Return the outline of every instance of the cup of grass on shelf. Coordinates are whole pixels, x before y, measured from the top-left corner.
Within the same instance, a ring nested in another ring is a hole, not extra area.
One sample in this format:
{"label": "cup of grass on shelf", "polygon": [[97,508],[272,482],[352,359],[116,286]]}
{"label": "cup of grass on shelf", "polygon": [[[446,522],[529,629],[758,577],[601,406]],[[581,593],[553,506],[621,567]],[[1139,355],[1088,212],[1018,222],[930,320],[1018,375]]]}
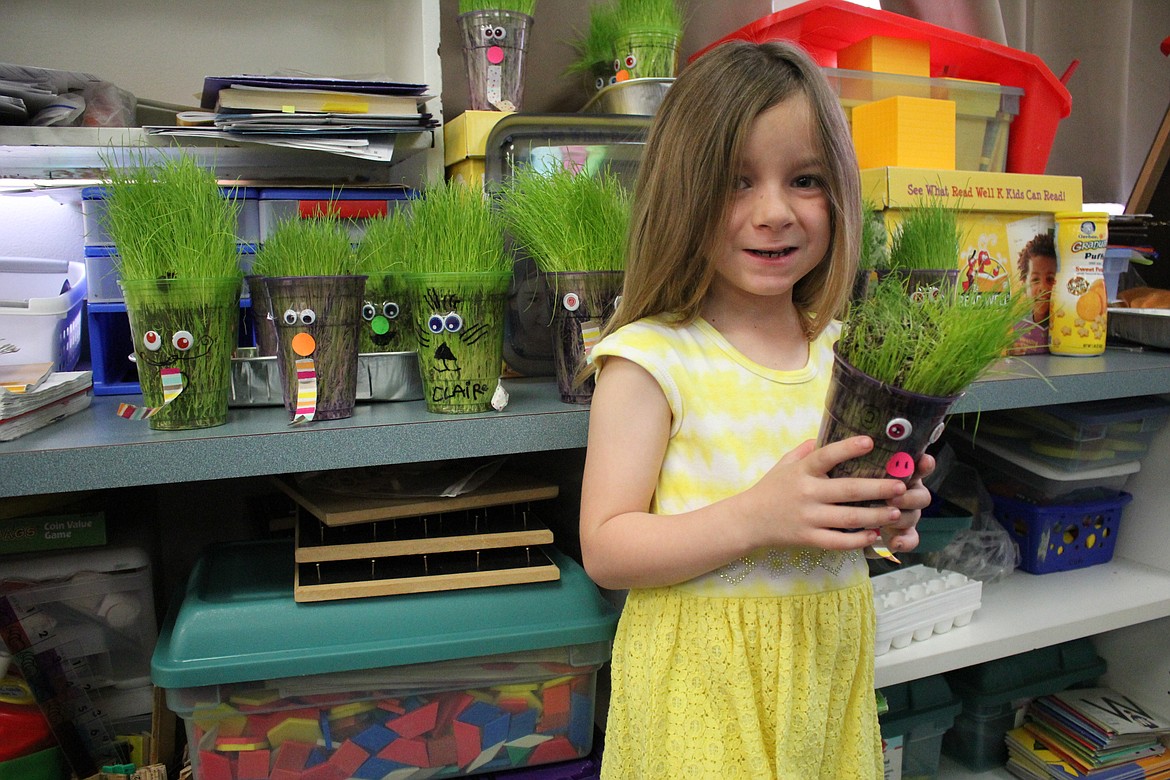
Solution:
{"label": "cup of grass on shelf", "polygon": [[293,423],[347,418],[353,415],[356,398],[358,349],[365,278],[356,272],[356,259],[347,230],[336,217],[289,219],[278,224],[256,255],[252,270],[259,276],[275,326],[277,342],[277,361],[285,407],[291,414]]}
{"label": "cup of grass on shelf", "polygon": [[419,366],[428,412],[453,414],[483,412],[506,404],[498,391],[503,362],[505,299],[512,276],[512,261],[505,251],[502,218],[480,190],[459,182],[437,181],[427,186],[421,198],[413,201],[411,221],[416,250],[408,262],[410,269],[405,278],[416,333]]}
{"label": "cup of grass on shelf", "polygon": [[129,166],[107,165],[104,225],[117,247],[116,264],[125,301],[143,400],[142,407],[122,403],[117,414],[130,419],[147,418],[152,429],[175,430],[217,426],[227,422],[232,354],[237,342],[240,291],[242,278],[236,239],[237,208],[217,183],[214,173],[183,153],[149,162],[144,151],[129,154]]}
{"label": "cup of grass on shelf", "polygon": [[958,209],[947,204],[942,197],[928,198],[916,205],[903,210],[901,221],[892,233],[889,254],[889,273],[908,279],[907,289],[911,295],[920,296],[957,288],[959,259],[962,236],[958,226]]}
{"label": "cup of grass on shelf", "polygon": [[359,353],[414,352],[417,344],[404,275],[408,267],[408,259],[417,251],[409,215],[409,206],[402,206],[389,212],[386,216],[369,220],[357,249],[357,265],[359,272],[367,276],[361,314],[363,322],[359,343]]}
{"label": "cup of grass on shelf", "polygon": [[935,295],[916,297],[909,294],[908,280],[892,274],[877,282],[866,298],[853,302],[835,349],[834,365],[818,440],[819,446],[855,435],[871,435],[876,446],[867,456],[841,463],[829,476],[911,479],[918,459],[941,434],[947,412],[968,386],[1000,358],[1014,341],[1014,325],[1030,304],[1024,295],[961,293],[953,289]]}
{"label": "cup of grass on shelf", "polygon": [[617,0],[616,11],[618,32],[613,42],[613,59],[614,79],[618,82],[639,78],[675,78],[678,67],[678,56],[683,24],[682,14],[676,0]]}
{"label": "cup of grass on shelf", "polygon": [[624,278],[624,252],[630,212],[630,196],[615,175],[606,170],[593,174],[586,171],[573,172],[557,164],[546,172],[530,165],[518,167],[501,190],[500,207],[506,227],[518,248],[527,253],[544,275],[549,288],[552,311],[547,313],[553,333],[553,356],[559,392],[563,402],[586,404],[592,400],[593,376],[577,379],[584,360],[616,306]]}
{"label": "cup of grass on shelf", "polygon": [[580,80],[587,95],[591,96],[616,81],[613,63],[615,42],[620,32],[617,15],[614,6],[602,3],[590,5],[588,26],[583,32],[579,32],[573,43],[576,57],[566,69],[566,75]]}
{"label": "cup of grass on shelf", "polygon": [[880,274],[884,275],[888,270],[889,262],[888,233],[882,212],[872,200],[864,199],[862,205],[861,235],[859,263],[852,296],[854,300],[864,298]]}
{"label": "cup of grass on shelf", "polygon": [[469,82],[470,108],[476,110],[520,111],[522,105],[524,85],[524,67],[529,31],[534,21],[536,0],[459,0],[459,24],[462,36],[463,54]]}

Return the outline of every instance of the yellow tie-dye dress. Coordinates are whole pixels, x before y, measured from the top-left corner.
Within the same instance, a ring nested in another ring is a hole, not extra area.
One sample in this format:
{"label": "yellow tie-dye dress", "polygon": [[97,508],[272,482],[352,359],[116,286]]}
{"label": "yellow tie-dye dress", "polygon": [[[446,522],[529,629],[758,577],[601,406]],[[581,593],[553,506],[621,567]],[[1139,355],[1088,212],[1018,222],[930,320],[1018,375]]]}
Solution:
{"label": "yellow tie-dye dress", "polygon": [[[602,780],[693,778],[761,780],[772,778],[841,780],[882,777],[880,739],[873,686],[874,611],[867,567],[862,553],[788,548],[760,550],[679,586],[630,590],[624,605],[614,645]],[[619,356],[637,363],[653,375],[668,400],[672,415],[670,437],[650,511],[665,516],[690,511],[746,489],[800,443],[817,436],[833,362],[832,346],[841,331],[837,322],[811,344],[808,365],[797,371],[775,371],[751,362],[702,318],[680,328],[661,318],[648,318],[619,329],[594,347],[589,358],[601,372],[607,356]]]}

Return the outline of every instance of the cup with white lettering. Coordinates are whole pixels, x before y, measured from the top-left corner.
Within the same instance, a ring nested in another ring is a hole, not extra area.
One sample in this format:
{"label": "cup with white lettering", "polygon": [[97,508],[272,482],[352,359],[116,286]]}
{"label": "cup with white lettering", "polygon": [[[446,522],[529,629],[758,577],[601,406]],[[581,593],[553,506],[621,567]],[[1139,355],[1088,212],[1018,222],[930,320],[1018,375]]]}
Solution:
{"label": "cup with white lettering", "polygon": [[417,354],[427,408],[429,412],[455,414],[489,411],[503,365],[504,318],[506,294],[513,275],[510,270],[502,272],[455,272],[406,274],[404,278],[418,341]]}

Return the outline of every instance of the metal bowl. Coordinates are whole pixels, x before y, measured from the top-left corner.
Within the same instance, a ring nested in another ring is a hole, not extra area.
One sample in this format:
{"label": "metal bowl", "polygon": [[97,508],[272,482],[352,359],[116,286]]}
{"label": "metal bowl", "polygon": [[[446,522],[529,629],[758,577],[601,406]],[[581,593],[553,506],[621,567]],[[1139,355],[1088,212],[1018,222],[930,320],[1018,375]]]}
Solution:
{"label": "metal bowl", "polygon": [[581,113],[606,114],[654,115],[666,92],[674,82],[674,78],[636,78],[608,85],[597,92],[581,109]]}
{"label": "metal bowl", "polygon": [[[356,401],[410,401],[424,398],[416,351],[381,353],[363,353],[358,355],[358,369]],[[279,369],[276,356],[259,356],[257,347],[237,348],[232,361],[230,407],[283,405],[283,394]]]}

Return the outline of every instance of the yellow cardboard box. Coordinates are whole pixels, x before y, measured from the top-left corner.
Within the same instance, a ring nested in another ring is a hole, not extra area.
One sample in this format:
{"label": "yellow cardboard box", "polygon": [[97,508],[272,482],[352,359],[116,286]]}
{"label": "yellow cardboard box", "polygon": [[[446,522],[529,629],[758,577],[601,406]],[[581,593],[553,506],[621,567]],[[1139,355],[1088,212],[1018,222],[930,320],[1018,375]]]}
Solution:
{"label": "yellow cardboard box", "polygon": [[448,168],[467,158],[485,158],[486,142],[491,131],[500,120],[511,112],[467,110],[443,125],[444,165]]}
{"label": "yellow cardboard box", "polygon": [[1080,210],[1082,206],[1082,183],[1080,177],[915,168],[886,167],[861,170],[862,194],[881,210],[890,236],[896,230],[904,209],[928,201],[938,200],[959,209],[959,225],[963,238],[957,263],[963,288],[984,291],[1015,291],[1024,289],[1019,274],[1020,251],[1036,234],[1053,229],[1055,212]]}
{"label": "yellow cardboard box", "polygon": [[930,41],[874,35],[858,41],[837,51],[837,67],[858,70],[930,77]]}
{"label": "yellow cardboard box", "polygon": [[859,165],[863,168],[895,166],[952,169],[956,168],[956,114],[954,101],[906,96],[895,96],[856,106],[852,111],[852,136]]}

